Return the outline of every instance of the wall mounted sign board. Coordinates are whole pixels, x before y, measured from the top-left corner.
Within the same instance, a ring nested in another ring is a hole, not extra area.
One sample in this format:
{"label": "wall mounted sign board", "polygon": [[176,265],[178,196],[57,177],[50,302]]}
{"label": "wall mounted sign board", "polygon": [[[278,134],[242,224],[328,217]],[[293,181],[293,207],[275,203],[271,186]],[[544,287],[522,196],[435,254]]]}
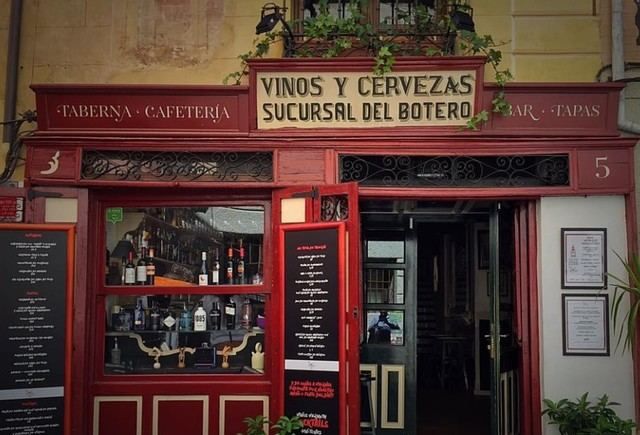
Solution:
{"label": "wall mounted sign board", "polygon": [[71,298],[72,291],[74,226],[70,225],[55,225],[1,224],[0,229],[0,257],[4,260],[0,272],[0,377],[0,433],[57,435],[70,433],[69,416],[70,364]]}
{"label": "wall mounted sign board", "polygon": [[609,345],[608,304],[608,295],[568,294],[562,294],[563,333],[563,355],[609,356],[610,352]]}
{"label": "wall mounted sign board", "polygon": [[344,348],[341,344],[344,339],[344,308],[341,302],[344,298],[343,271],[344,265],[344,232],[342,224],[311,224],[307,225],[296,225],[294,230],[285,227],[283,238],[284,270],[284,344],[285,416],[300,416],[306,427],[313,429],[312,433],[320,435],[339,434],[342,426],[341,409],[346,405],[343,401],[344,380],[340,368],[345,366]]}
{"label": "wall mounted sign board", "polygon": [[562,228],[561,232],[562,240],[562,289],[604,289],[607,285],[606,251],[607,247],[606,228]]}

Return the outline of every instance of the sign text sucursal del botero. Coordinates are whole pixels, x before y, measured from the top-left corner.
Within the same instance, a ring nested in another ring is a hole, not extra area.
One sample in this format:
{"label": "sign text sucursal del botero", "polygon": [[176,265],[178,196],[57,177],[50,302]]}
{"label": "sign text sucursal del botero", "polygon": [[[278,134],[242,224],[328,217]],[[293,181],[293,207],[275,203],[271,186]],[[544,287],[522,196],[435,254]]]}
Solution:
{"label": "sign text sucursal del botero", "polygon": [[400,72],[379,76],[368,73],[351,72],[333,73],[299,73],[259,72],[256,79],[258,126],[259,130],[290,127],[299,128],[359,128],[389,126],[462,126],[474,115],[476,86],[476,70],[460,71]]}

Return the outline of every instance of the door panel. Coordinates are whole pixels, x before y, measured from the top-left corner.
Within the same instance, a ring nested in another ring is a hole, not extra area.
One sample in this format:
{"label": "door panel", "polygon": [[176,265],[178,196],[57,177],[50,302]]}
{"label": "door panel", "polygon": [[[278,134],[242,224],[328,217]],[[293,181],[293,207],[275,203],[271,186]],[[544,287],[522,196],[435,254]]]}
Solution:
{"label": "door panel", "polygon": [[[345,325],[344,344],[346,359],[344,367],[340,367],[340,378],[344,379],[343,398],[344,405],[340,412],[342,424],[339,430],[340,434],[358,434],[360,415],[359,338],[361,303],[360,297],[359,250],[359,219],[357,182],[337,185],[309,186],[298,186],[275,191],[273,197],[274,239],[279,238],[280,230],[288,225],[325,222],[343,222],[345,227],[345,284],[344,299],[341,304],[344,308]],[[281,348],[274,358],[274,373],[284,373],[283,358]],[[274,409],[281,414],[285,406],[279,393],[274,398]],[[278,282],[274,294],[276,298],[282,296],[283,283]],[[284,323],[281,317],[274,326],[276,330],[283,331]],[[281,271],[284,265],[276,263],[276,269]],[[281,380],[277,391],[282,391],[283,384]],[[275,252],[275,258],[281,258],[281,252]]]}
{"label": "door panel", "polygon": [[417,244],[415,231],[399,226],[395,227],[372,227],[367,229],[363,242],[363,283],[364,287],[363,318],[365,325],[361,348],[361,371],[370,372],[377,387],[370,390],[374,420],[369,419],[371,412],[363,413],[362,433],[372,433],[370,425],[374,424],[376,434],[415,434],[415,396],[416,386],[415,363],[416,296],[416,274]]}

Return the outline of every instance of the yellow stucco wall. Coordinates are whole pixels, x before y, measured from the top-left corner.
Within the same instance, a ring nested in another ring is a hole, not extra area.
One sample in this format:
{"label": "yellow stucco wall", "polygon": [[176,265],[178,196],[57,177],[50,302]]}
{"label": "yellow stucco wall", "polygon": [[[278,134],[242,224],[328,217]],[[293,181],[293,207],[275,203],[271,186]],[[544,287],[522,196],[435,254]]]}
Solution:
{"label": "yellow stucco wall", "polygon": [[[24,0],[19,87],[18,112],[35,107],[34,96],[28,85],[32,83],[118,83],[221,84],[224,76],[238,69],[238,55],[251,49],[263,0]],[[491,35],[502,44],[505,65],[511,69],[517,81],[569,81],[592,82],[607,56],[607,45],[602,43],[602,32],[608,31],[601,10],[606,11],[600,0],[585,1],[565,0],[472,0],[478,33]],[[10,0],[0,2],[0,47],[6,47]],[[5,57],[0,55],[0,95],[4,101]]]}

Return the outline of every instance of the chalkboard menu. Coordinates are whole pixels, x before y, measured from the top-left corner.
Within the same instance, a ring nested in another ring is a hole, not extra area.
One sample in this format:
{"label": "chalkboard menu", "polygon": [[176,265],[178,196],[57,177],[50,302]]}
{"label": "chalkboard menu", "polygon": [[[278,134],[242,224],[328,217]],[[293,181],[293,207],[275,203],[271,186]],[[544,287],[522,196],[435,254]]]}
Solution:
{"label": "chalkboard menu", "polygon": [[64,433],[65,339],[66,299],[68,282],[67,269],[68,230],[43,230],[36,226],[26,229],[0,228],[0,256],[3,260],[0,274],[0,434],[38,434],[51,435]]}
{"label": "chalkboard menu", "polygon": [[341,343],[339,334],[340,316],[339,304],[340,296],[338,243],[339,232],[337,227],[318,227],[309,229],[285,231],[284,241],[285,329],[285,411],[288,416],[298,415],[306,425],[299,433],[317,435],[338,434],[340,429],[339,413],[341,405],[339,401],[339,351]]}

